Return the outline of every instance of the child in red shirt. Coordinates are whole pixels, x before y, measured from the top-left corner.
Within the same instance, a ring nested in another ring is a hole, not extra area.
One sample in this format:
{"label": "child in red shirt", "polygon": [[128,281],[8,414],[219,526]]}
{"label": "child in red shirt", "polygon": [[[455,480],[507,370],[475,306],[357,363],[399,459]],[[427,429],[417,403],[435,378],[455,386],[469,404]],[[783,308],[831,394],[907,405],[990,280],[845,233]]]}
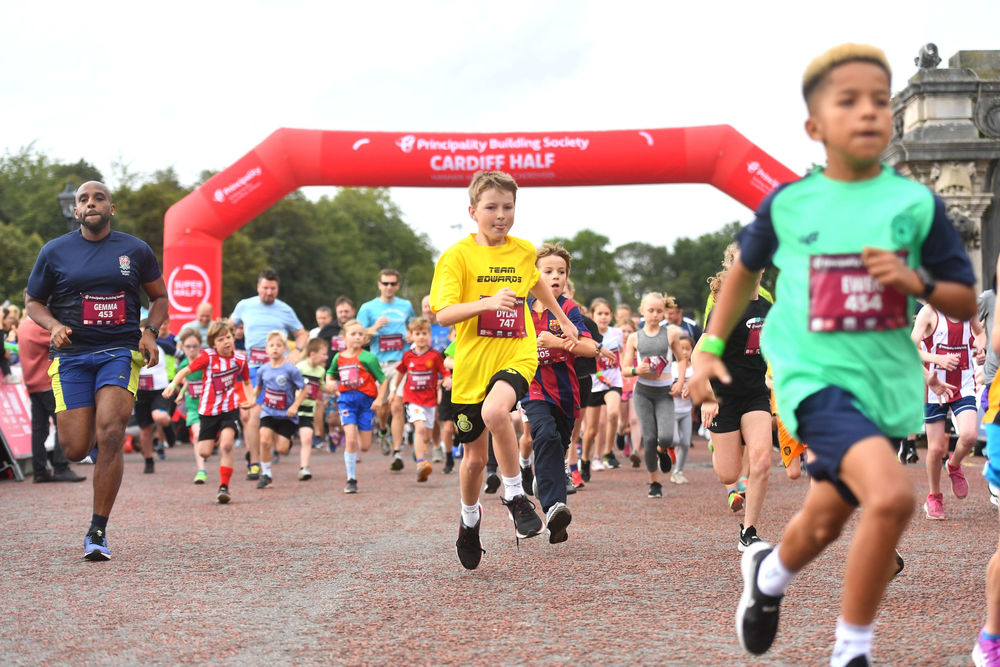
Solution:
{"label": "child in red shirt", "polygon": [[398,380],[403,386],[403,399],[405,404],[407,423],[414,424],[414,453],[417,458],[417,482],[425,482],[432,471],[432,466],[425,458],[426,446],[431,437],[435,421],[437,402],[438,379],[448,377],[450,373],[444,365],[444,360],[442,354],[430,347],[431,333],[430,323],[425,317],[411,319],[407,327],[413,347],[404,353],[403,357],[396,369]]}

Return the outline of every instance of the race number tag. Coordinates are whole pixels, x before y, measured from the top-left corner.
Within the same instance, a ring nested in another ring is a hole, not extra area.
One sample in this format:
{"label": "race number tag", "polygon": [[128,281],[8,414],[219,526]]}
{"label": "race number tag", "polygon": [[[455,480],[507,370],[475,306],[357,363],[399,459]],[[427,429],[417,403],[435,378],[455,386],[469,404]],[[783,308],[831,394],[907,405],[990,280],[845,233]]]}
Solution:
{"label": "race number tag", "polygon": [[200,380],[196,381],[187,381],[187,391],[189,395],[193,398],[200,398],[202,394],[203,388],[203,381]]}
{"label": "race number tag", "polygon": [[320,396],[320,388],[318,380],[311,378],[306,378],[307,393],[306,398],[310,400],[317,400]]}
{"label": "race number tag", "polygon": [[745,355],[761,355],[760,342],[760,335],[764,320],[759,317],[748,319],[745,324],[749,331],[747,341],[745,348]]}
{"label": "race number tag", "polygon": [[602,355],[599,354],[597,358],[598,370],[602,372],[605,371],[617,368],[620,366],[620,356],[618,350],[611,350],[614,354],[614,360],[609,360]]}
{"label": "race number tag", "polygon": [[359,388],[361,384],[360,375],[360,368],[356,365],[338,366],[339,380],[340,384],[348,389],[355,389]]}
{"label": "race number tag", "polygon": [[287,400],[287,392],[276,390],[265,387],[263,405],[269,408],[277,410],[287,410],[288,405]]}
{"label": "race number tag", "polygon": [[969,350],[968,346],[962,345],[949,345],[944,343],[936,345],[937,354],[954,354],[958,356],[958,365],[955,370],[962,371],[969,370]]}
{"label": "race number tag", "polygon": [[[858,252],[844,254],[814,255],[810,257],[810,283],[809,330],[814,332],[851,331],[874,331],[907,327],[907,297],[894,288],[881,285],[867,271]],[[904,261],[907,255],[901,251],[898,255]]]}
{"label": "race number tag", "polygon": [[116,294],[96,294],[82,293],[81,298],[81,324],[89,326],[114,326],[126,324],[126,303],[124,291]]}
{"label": "race number tag", "polygon": [[430,370],[421,370],[417,371],[411,370],[408,373],[408,389],[412,391],[420,391],[430,389],[433,385],[433,381],[435,372]]}
{"label": "race number tag", "polygon": [[138,382],[138,389],[145,391],[150,391],[154,389],[154,381],[152,375],[140,375]]}
{"label": "race number tag", "polygon": [[379,336],[379,348],[380,352],[388,352],[399,351],[403,349],[404,343],[402,334],[388,334]]}
{"label": "race number tag", "polygon": [[265,347],[254,346],[250,348],[249,355],[249,362],[256,365],[266,363],[270,360]]}
{"label": "race number tag", "polygon": [[340,351],[346,349],[346,343],[342,336],[336,336],[331,339],[331,353],[335,354]]}
{"label": "race number tag", "polygon": [[[525,301],[524,297],[516,297],[514,307],[514,312],[502,311],[490,311],[479,314],[477,325],[477,334],[482,337],[505,338],[522,338],[526,336],[524,308]],[[481,296],[480,299],[489,298],[486,296]]]}
{"label": "race number tag", "polygon": [[666,357],[659,355],[654,355],[646,358],[645,361],[650,365],[650,372],[658,376],[661,375],[668,364],[668,361]]}
{"label": "race number tag", "polygon": [[235,384],[239,372],[239,368],[231,368],[231,369],[214,374],[213,373],[212,382],[213,389],[217,392],[227,392],[232,390]]}
{"label": "race number tag", "polygon": [[538,350],[538,361],[539,365],[546,366],[562,361],[566,361],[566,357],[563,350],[550,348],[544,348],[540,347]]}

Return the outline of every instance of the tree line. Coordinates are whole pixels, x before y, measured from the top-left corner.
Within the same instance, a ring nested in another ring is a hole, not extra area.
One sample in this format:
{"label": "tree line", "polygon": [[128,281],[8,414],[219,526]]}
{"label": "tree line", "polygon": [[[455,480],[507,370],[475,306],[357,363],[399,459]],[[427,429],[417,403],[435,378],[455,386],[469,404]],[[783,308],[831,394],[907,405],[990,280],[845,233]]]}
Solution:
{"label": "tree line", "polygon": [[[385,265],[397,268],[403,276],[402,296],[416,303],[429,291],[437,252],[426,236],[410,228],[386,188],[341,188],[335,196],[311,201],[300,191],[293,192],[230,236],[223,244],[223,311],[229,313],[239,299],[254,295],[257,272],[266,265],[275,268],[281,276],[281,295],[308,324],[314,309],[344,293],[358,304],[376,296],[376,272]],[[695,239],[681,238],[670,248],[635,241],[612,249],[609,238],[588,229],[580,229],[573,237],[548,240],[561,242],[573,255],[572,273],[578,302],[587,303],[597,295],[637,306],[643,292],[664,291],[677,297],[687,310],[700,313],[708,293],[706,278],[718,272],[722,253],[741,226],[736,222]],[[28,276],[43,243],[68,231],[56,197],[68,181],[75,186],[87,180],[105,181],[105,175],[84,160],[73,163],[57,163],[31,146],[0,155],[0,299],[20,304]],[[204,171],[196,184],[182,185],[172,168],[140,176],[117,164],[110,179],[117,211],[113,228],[141,237],[152,247],[162,265],[163,221],[166,210],[214,174]]]}

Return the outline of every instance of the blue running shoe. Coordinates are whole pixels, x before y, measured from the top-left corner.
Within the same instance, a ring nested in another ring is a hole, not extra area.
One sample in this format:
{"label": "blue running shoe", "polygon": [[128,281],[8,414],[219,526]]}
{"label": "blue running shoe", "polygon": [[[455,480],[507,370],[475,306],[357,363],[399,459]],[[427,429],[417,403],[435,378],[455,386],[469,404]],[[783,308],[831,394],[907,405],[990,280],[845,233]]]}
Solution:
{"label": "blue running shoe", "polygon": [[84,541],[85,553],[85,559],[92,561],[103,561],[110,560],[110,554],[105,533],[103,529],[92,528],[86,536]]}

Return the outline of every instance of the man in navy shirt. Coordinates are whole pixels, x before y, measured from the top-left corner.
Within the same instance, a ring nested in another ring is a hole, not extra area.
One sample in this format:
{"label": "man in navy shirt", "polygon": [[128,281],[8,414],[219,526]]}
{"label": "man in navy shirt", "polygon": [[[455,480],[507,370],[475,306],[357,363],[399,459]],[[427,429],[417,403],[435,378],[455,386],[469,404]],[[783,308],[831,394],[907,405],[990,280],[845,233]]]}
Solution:
{"label": "man in navy shirt", "polygon": [[[124,431],[132,411],[141,366],[153,367],[158,363],[157,335],[161,323],[166,319],[168,302],[161,269],[150,246],[138,238],[110,229],[110,220],[116,211],[108,187],[92,180],[78,187],[74,214],[81,228],[52,240],[42,248],[30,275],[26,292],[26,312],[36,323],[51,332],[50,367],[61,447],[69,460],[78,461],[88,456],[96,435],[93,512],[92,522],[84,541],[86,559],[96,561],[111,559],[106,536],[107,521],[122,480]],[[140,287],[149,298],[148,326],[140,331]]]}

